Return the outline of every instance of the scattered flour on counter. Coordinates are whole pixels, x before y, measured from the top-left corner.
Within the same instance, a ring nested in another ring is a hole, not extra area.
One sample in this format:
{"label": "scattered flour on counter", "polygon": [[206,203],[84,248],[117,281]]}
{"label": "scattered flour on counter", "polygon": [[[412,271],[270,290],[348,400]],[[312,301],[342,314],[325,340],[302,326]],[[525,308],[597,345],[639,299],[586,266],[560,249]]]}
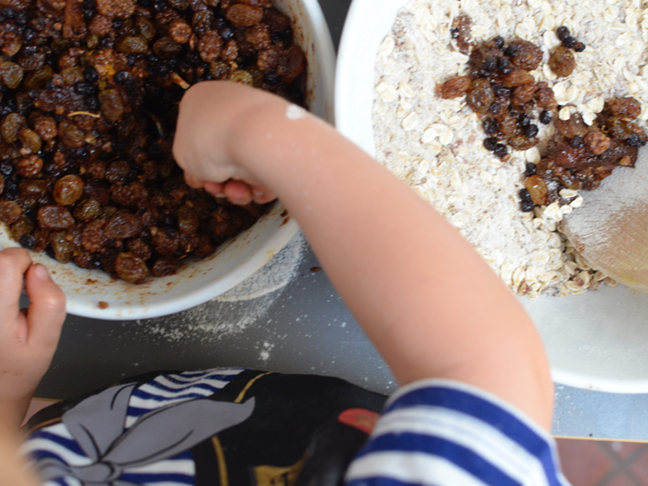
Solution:
{"label": "scattered flour on counter", "polygon": [[229,302],[253,299],[269,293],[284,287],[287,283],[293,279],[297,272],[300,264],[303,257],[305,245],[305,237],[300,233],[294,238],[262,268],[254,274],[229,291],[215,298],[215,300],[223,302]]}
{"label": "scattered flour on counter", "polygon": [[[297,276],[306,246],[305,238],[299,232],[272,260],[253,275],[226,293],[211,301],[174,315],[138,322],[145,332],[171,342],[181,342],[189,338],[195,339],[198,334],[202,340],[217,340],[238,334],[255,324],[268,310],[280,295],[287,284]],[[272,346],[263,348],[269,353]]]}
{"label": "scattered flour on counter", "polygon": [[268,361],[270,357],[270,353],[271,351],[275,346],[275,345],[266,341],[262,343],[262,348],[260,352],[259,358],[264,361]]}

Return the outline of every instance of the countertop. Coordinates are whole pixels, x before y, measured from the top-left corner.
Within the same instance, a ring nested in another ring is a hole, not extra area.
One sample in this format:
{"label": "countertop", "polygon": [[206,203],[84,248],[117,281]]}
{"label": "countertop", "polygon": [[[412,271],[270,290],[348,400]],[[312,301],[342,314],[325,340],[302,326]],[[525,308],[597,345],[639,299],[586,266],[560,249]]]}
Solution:
{"label": "countertop", "polygon": [[[37,390],[37,396],[55,399],[76,395],[111,384],[120,379],[154,370],[181,370],[220,366],[242,366],[288,373],[313,373],[337,376],[378,392],[391,393],[396,387],[393,376],[342,301],[302,237],[298,236],[268,266],[231,294],[229,300],[219,299],[190,310],[162,318],[134,321],[103,321],[68,315],[60,342],[51,367]],[[560,436],[630,440],[648,440],[648,395],[611,394],[578,389],[557,384],[553,434]],[[320,0],[336,49],[351,0]]]}

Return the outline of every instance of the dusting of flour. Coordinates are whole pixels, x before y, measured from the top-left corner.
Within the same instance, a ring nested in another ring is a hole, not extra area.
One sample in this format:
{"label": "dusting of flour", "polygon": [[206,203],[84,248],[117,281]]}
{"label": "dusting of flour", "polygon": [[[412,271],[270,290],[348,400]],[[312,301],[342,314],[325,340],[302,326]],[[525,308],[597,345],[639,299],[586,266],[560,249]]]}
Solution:
{"label": "dusting of flour", "polygon": [[[558,104],[580,111],[586,123],[591,123],[603,108],[605,100],[617,96],[633,96],[642,103],[640,122],[643,128],[648,117],[648,51],[648,20],[644,15],[644,2],[637,0],[588,0],[586,9],[581,0],[410,0],[398,15],[391,32],[381,44],[376,61],[376,77],[373,116],[377,158],[441,212],[481,254],[494,270],[514,292],[534,297],[544,293],[563,295],[582,293],[606,280],[606,275],[591,268],[559,230],[564,215],[577,210],[584,200],[578,192],[565,189],[559,194],[570,203],[560,206],[557,202],[523,214],[519,209],[519,192],[526,163],[538,163],[542,151],[555,134],[554,125],[539,125],[540,145],[525,152],[512,151],[510,161],[504,163],[483,147],[484,136],[480,121],[462,99],[441,100],[435,93],[435,87],[451,77],[465,73],[468,56],[459,52],[450,32],[453,19],[463,13],[472,17],[472,41],[481,42],[500,35],[506,39],[519,37],[540,46],[544,56],[540,68],[532,73],[537,81],[545,81],[553,88]],[[557,79],[548,67],[549,53],[560,44],[554,31],[565,24],[576,37],[587,45],[586,51],[576,54],[576,70],[567,78]]]}
{"label": "dusting of flour", "polygon": [[291,120],[295,120],[300,119],[306,116],[307,111],[300,107],[294,104],[290,104],[287,108],[285,116]]}
{"label": "dusting of flour", "polygon": [[[240,333],[256,323],[258,319],[264,315],[281,294],[286,285],[296,277],[306,249],[306,243],[303,234],[299,233],[267,263],[264,267],[232,289],[213,300],[183,312],[163,318],[146,321],[146,325],[142,326],[148,333],[171,342],[181,342],[189,336],[200,336],[205,340],[217,340]],[[273,347],[269,345],[263,347],[262,354],[267,354]]]}

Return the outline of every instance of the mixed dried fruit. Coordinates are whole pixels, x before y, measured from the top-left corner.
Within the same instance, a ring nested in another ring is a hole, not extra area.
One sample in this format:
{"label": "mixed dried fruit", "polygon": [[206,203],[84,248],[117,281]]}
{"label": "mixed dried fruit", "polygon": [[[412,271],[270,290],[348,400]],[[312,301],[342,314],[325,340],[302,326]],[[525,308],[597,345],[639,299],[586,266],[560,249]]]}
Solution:
{"label": "mixed dried fruit", "polygon": [[545,82],[536,82],[531,72],[538,68],[542,60],[542,50],[530,42],[520,39],[515,39],[507,45],[502,37],[498,36],[489,41],[476,44],[470,51],[468,65],[468,75],[450,79],[437,87],[437,93],[443,98],[447,99],[465,96],[468,106],[481,117],[484,131],[488,138],[484,142],[485,147],[504,160],[509,158],[508,147],[517,150],[528,150],[537,144],[538,126],[533,122],[537,115],[541,123],[549,123],[552,117],[551,112],[558,107],[553,92]]}
{"label": "mixed dried fruit", "polygon": [[5,0],[0,15],[0,220],[9,226],[12,237],[29,250],[48,253],[62,263],[73,262],[83,268],[100,269],[133,283],[174,273],[180,261],[189,255],[203,257],[211,254],[220,243],[251,226],[266,208],[253,204],[240,208],[188,187],[170,153],[179,102],[187,86],[204,80],[222,79],[245,83],[280,95],[303,106],[305,55],[294,43],[290,19],[274,8],[270,0]]}
{"label": "mixed dried fruit", "polygon": [[[554,122],[558,135],[538,164],[529,163],[526,168],[524,186],[519,193],[521,210],[525,212],[561,199],[559,193],[562,188],[592,190],[618,166],[633,167],[637,158],[638,147],[648,143],[648,135],[634,121],[642,111],[638,101],[632,97],[610,99],[592,125],[587,125],[579,113],[571,113],[563,119],[557,115],[558,109],[571,111],[569,107],[558,106],[552,89],[545,82],[536,82],[531,72],[540,66],[543,56],[540,48],[525,40],[515,39],[507,45],[500,36],[478,44],[469,51],[468,75],[452,78],[437,87],[437,94],[445,100],[465,96],[467,105],[480,117],[485,135],[484,147],[506,162],[509,158],[508,149],[527,150],[537,145],[539,128],[534,122],[536,116],[540,123],[547,125]],[[568,27],[562,26],[555,31],[561,43],[549,56],[549,68],[559,77],[567,77],[574,71],[576,61],[572,51],[582,52],[586,45],[572,37]],[[470,22],[461,16],[451,32],[462,52],[468,53],[465,39],[469,39]],[[459,32],[464,42],[459,45]]]}
{"label": "mixed dried fruit", "polygon": [[610,99],[605,105],[604,109],[596,118],[591,126],[586,125],[580,113],[572,113],[565,121],[559,118],[554,121],[560,135],[537,165],[529,164],[526,173],[525,188],[520,191],[521,207],[522,211],[531,211],[535,205],[543,205],[560,200],[559,192],[562,188],[591,190],[596,188],[604,178],[608,177],[617,166],[634,167],[637,157],[639,147],[646,145],[648,137],[644,130],[633,121],[639,116],[641,109],[639,102],[631,97]]}

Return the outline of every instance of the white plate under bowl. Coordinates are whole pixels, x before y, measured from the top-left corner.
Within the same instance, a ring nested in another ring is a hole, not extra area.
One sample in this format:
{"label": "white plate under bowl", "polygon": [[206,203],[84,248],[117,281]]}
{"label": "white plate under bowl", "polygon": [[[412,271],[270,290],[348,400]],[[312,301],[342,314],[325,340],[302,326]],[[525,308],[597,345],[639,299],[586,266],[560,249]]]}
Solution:
{"label": "white plate under bowl", "polygon": [[[133,285],[123,281],[114,281],[104,272],[80,269],[71,263],[63,265],[43,254],[32,254],[32,258],[48,267],[54,279],[63,289],[67,298],[67,311],[72,314],[93,318],[122,320],[150,318],[175,313],[203,303],[229,290],[258,270],[289,242],[299,229],[295,221],[285,213],[281,204],[276,203],[270,212],[262,217],[254,226],[220,247],[215,254],[205,259],[193,261],[183,265],[176,275],[151,280],[141,285]],[[276,7],[291,17],[294,25],[295,42],[302,47],[308,60],[307,83],[307,101],[312,112],[333,124],[333,99],[335,55],[328,27],[317,0],[275,0]],[[0,224],[0,248],[18,245],[9,238],[5,226]]]}
{"label": "white plate under bowl", "polygon": [[[524,297],[519,299],[535,322],[547,349],[554,380],[559,383],[581,388],[620,393],[648,393],[648,296],[620,285],[614,288],[602,286],[598,291],[591,291],[581,295],[565,297],[541,297],[533,301]],[[372,120],[375,57],[380,43],[390,31],[398,11],[407,0],[354,0],[350,8],[344,28],[338,55],[336,82],[336,120],[338,130],[370,154],[375,155]]]}

